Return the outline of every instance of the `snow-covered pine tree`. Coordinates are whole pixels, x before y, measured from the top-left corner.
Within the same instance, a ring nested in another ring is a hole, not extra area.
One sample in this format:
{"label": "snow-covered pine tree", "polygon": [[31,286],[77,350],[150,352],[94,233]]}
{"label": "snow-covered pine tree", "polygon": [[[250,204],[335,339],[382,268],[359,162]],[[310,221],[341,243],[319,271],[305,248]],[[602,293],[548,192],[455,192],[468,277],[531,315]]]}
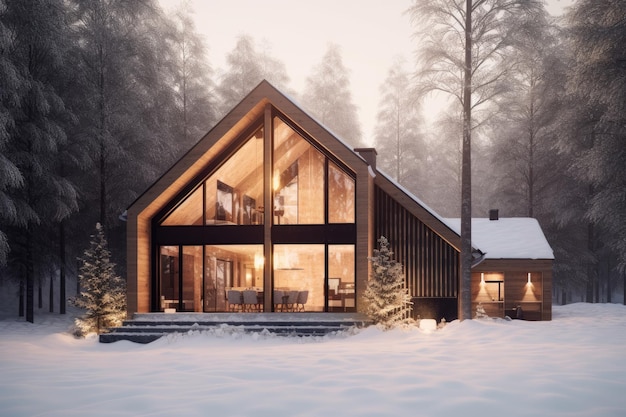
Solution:
{"label": "snow-covered pine tree", "polygon": [[388,240],[383,236],[378,240],[380,249],[374,249],[374,256],[370,258],[373,270],[368,286],[364,293],[364,298],[367,303],[366,313],[376,325],[380,325],[386,330],[411,321],[412,303],[405,282],[402,264],[392,259],[393,252],[389,248]]}
{"label": "snow-covered pine tree", "polygon": [[125,281],[114,272],[115,264],[110,261],[110,253],[103,228],[100,223],[96,223],[96,234],[91,236],[90,247],[85,251],[81,261],[79,277],[81,292],[73,301],[73,305],[86,310],[85,314],[75,320],[76,334],[83,335],[93,331],[100,333],[103,328],[119,326],[126,315],[126,294]]}

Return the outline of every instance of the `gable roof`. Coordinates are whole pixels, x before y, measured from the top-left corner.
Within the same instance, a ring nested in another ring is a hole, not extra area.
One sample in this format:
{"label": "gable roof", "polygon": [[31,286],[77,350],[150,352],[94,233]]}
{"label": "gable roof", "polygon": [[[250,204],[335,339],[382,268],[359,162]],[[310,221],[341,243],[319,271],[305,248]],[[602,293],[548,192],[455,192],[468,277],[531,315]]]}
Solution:
{"label": "gable roof", "polygon": [[386,192],[391,195],[406,209],[418,218],[447,242],[460,252],[460,233],[449,225],[442,217],[413,194],[401,185],[392,179],[385,173],[377,169],[377,174],[374,182]]}
{"label": "gable roof", "polygon": [[[554,254],[537,220],[533,218],[522,217],[524,218],[500,218],[496,220],[491,220],[487,218],[472,218],[472,240],[473,246],[481,250],[484,254],[485,259],[554,259]],[[458,233],[460,233],[460,218],[455,218],[445,219],[447,224]]]}
{"label": "gable roof", "polygon": [[321,146],[348,166],[354,167],[360,164],[367,168],[365,160],[342,141],[338,139],[323,126],[299,107],[290,99],[265,80],[263,80],[186,153],[127,208],[128,215],[140,215],[144,218],[152,216],[173,198],[217,156],[253,123],[263,116],[266,105],[271,105],[285,115],[288,119],[313,138]]}
{"label": "gable roof", "polygon": [[144,219],[151,218],[177,195],[216,157],[253,123],[263,116],[266,105],[271,105],[283,114],[330,153],[348,166],[354,168],[358,166],[366,168],[374,178],[374,182],[432,230],[458,250],[460,250],[460,235],[453,229],[436,213],[410,192],[381,172],[370,168],[364,158],[303,109],[291,98],[282,93],[267,81],[263,80],[238,104],[169,169],[127,208],[128,216],[140,216]]}

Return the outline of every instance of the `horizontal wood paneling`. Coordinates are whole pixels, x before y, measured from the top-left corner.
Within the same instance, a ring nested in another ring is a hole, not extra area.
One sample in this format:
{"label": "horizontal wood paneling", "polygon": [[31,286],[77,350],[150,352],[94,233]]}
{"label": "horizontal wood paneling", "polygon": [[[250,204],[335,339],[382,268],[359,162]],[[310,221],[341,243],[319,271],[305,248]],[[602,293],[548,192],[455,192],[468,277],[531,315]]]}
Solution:
{"label": "horizontal wood paneling", "polygon": [[[524,313],[524,318],[534,320],[552,320],[552,274],[553,260],[513,259],[487,259],[472,269],[472,296],[474,313],[478,302],[488,303],[484,296],[480,297],[480,272],[501,272],[504,276],[504,311],[501,317],[506,314],[511,315],[516,307],[520,306]],[[531,272],[531,285],[528,284],[528,272]]]}

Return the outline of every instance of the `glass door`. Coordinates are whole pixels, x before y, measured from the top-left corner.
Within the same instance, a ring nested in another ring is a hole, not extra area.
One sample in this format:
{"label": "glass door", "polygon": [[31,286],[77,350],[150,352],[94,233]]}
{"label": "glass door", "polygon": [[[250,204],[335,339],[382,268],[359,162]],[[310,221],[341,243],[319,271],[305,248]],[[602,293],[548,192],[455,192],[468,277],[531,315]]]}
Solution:
{"label": "glass door", "polygon": [[159,273],[160,277],[159,282],[161,292],[159,310],[162,311],[166,309],[178,309],[180,299],[179,260],[179,250],[178,246],[162,246],[160,249],[160,268]]}
{"label": "glass door", "polygon": [[216,312],[227,311],[226,298],[226,292],[227,288],[232,286],[232,262],[210,256],[205,258],[205,301],[204,311],[209,312]]}
{"label": "glass door", "polygon": [[165,309],[175,309],[175,311],[189,311],[202,312],[202,294],[201,290],[203,278],[202,261],[202,246],[161,246],[159,252],[160,257],[159,278],[160,295],[159,300],[159,311],[165,311]]}

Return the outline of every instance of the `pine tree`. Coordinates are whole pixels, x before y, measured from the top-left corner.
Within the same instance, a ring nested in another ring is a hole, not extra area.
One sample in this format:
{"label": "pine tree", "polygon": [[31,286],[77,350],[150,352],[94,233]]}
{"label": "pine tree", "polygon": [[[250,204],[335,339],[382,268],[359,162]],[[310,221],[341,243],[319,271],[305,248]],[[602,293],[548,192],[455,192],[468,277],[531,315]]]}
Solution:
{"label": "pine tree", "polygon": [[353,147],[363,146],[361,128],[358,118],[357,107],[353,102],[350,86],[349,70],[345,67],[339,46],[335,44],[330,44],[320,63],[314,67],[312,73],[306,80],[305,91],[301,98],[303,107],[308,111],[325,126],[331,130],[349,145]]}
{"label": "pine tree", "polygon": [[[67,141],[66,126],[73,116],[60,95],[57,82],[66,75],[65,57],[69,46],[67,39],[69,31],[65,18],[64,2],[60,0],[31,0],[16,2],[9,2],[1,8],[0,19],[11,35],[8,43],[4,42],[2,56],[13,64],[0,72],[10,76],[2,84],[10,89],[0,94],[2,101],[8,104],[5,116],[0,114],[0,118],[9,117],[0,136],[4,136],[4,147],[0,163],[9,176],[8,188],[0,183],[0,192],[8,191],[0,197],[0,208],[7,207],[8,214],[0,215],[0,219],[8,217],[9,225],[6,235],[11,251],[9,269],[20,281],[20,316],[25,314],[27,321],[34,322],[35,286],[45,268],[44,260],[49,254],[48,241],[42,237],[48,233],[51,224],[67,218],[78,209],[76,187],[67,179],[60,175],[56,168],[60,149]],[[4,243],[0,235],[0,252]]]}
{"label": "pine tree", "polygon": [[172,119],[173,133],[180,143],[178,152],[184,153],[215,124],[217,118],[215,98],[211,92],[216,88],[212,80],[213,70],[208,63],[207,59],[205,42],[196,30],[193,18],[194,12],[191,5],[188,1],[184,1],[179,6],[173,16],[170,24],[172,28],[169,42],[171,46],[170,69],[173,79],[172,86],[175,92],[175,110],[170,111]]}
{"label": "pine tree", "polygon": [[405,62],[403,58],[397,57],[389,71],[384,83],[380,88],[381,97],[380,101],[374,140],[379,155],[378,166],[393,177],[397,182],[416,194],[425,188],[424,180],[427,176],[423,169],[426,163],[425,145],[421,131],[422,120],[420,114],[420,107],[412,92],[411,83],[411,75],[405,68]]}
{"label": "pine tree", "polygon": [[[577,112],[575,120],[587,121],[586,126],[582,126],[569,138],[565,137],[569,143],[565,144],[574,158],[572,166],[578,176],[587,183],[590,191],[586,216],[592,223],[589,230],[596,230],[591,235],[589,249],[598,249],[598,244],[593,242],[593,235],[599,232],[606,245],[614,249],[618,256],[618,269],[626,271],[626,154],[625,150],[626,136],[626,55],[623,45],[626,40],[626,6],[625,2],[606,0],[598,1],[582,0],[577,2],[568,15],[571,40],[575,58],[568,78],[568,91],[579,104],[574,108]],[[590,281],[595,281],[591,273]]]}
{"label": "pine tree", "polygon": [[257,85],[264,79],[281,90],[285,90],[289,80],[284,63],[271,57],[269,53],[258,49],[254,39],[248,35],[243,35],[238,38],[235,48],[227,56],[228,70],[222,75],[216,90],[220,100],[221,113],[220,117],[230,110],[240,101]]}
{"label": "pine tree", "polygon": [[372,319],[374,323],[380,325],[385,329],[390,329],[404,323],[409,323],[412,304],[405,282],[402,264],[392,259],[393,252],[389,250],[388,240],[383,236],[378,240],[380,249],[374,249],[374,255],[371,259],[373,270],[373,275],[364,294],[364,298],[367,303],[366,313]]}
{"label": "pine tree", "polygon": [[85,252],[81,260],[79,276],[81,292],[73,301],[73,305],[86,310],[84,315],[76,319],[76,333],[82,335],[93,331],[100,333],[103,328],[114,326],[119,326],[126,315],[126,290],[124,280],[115,273],[115,264],[110,261],[111,256],[102,226],[97,222],[96,227],[96,234],[92,236],[90,246]]}

